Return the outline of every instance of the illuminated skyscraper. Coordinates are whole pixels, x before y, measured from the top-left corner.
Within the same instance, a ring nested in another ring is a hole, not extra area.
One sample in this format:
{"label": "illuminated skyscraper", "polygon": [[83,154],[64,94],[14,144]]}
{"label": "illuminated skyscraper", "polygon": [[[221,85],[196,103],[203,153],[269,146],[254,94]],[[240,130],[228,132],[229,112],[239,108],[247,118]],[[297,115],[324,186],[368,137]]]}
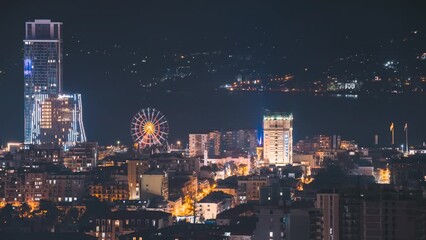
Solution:
{"label": "illuminated skyscraper", "polygon": [[275,165],[283,165],[292,164],[293,142],[293,118],[292,114],[281,113],[277,112],[271,112],[267,111],[264,116],[263,120],[264,136],[264,146],[263,150],[264,152],[263,156],[266,164]]}
{"label": "illuminated skyscraper", "polygon": [[33,22],[27,22],[24,43],[24,136],[26,144],[38,144],[55,146],[72,145],[78,142],[85,142],[86,140],[82,117],[82,103],[80,94],[63,94],[62,89],[62,23],[48,20],[36,20]]}
{"label": "illuminated skyscraper", "polygon": [[27,22],[26,27],[24,45],[24,125],[25,143],[33,143],[32,121],[35,97],[36,94],[60,94],[62,90],[62,23],[58,22],[52,22],[49,20],[36,20],[33,22]]}
{"label": "illuminated skyscraper", "polygon": [[86,138],[82,118],[82,103],[80,94],[74,94],[70,95],[66,94],[53,95],[41,94],[35,94],[32,112],[32,117],[31,126],[32,136],[31,143],[36,144],[57,146],[58,145],[72,145],[77,142],[86,142]]}

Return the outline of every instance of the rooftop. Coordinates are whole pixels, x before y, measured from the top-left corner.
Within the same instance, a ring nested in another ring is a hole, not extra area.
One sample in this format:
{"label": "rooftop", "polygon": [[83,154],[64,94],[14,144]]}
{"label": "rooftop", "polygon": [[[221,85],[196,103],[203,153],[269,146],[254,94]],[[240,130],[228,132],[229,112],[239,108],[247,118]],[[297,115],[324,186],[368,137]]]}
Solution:
{"label": "rooftop", "polygon": [[225,193],[221,191],[214,191],[209,194],[201,200],[198,202],[203,203],[218,203],[222,201],[227,198],[231,198],[234,196]]}
{"label": "rooftop", "polygon": [[172,215],[170,214],[165,212],[159,211],[114,211],[106,214],[106,217],[110,219],[118,220],[135,219],[159,219],[169,217]]}
{"label": "rooftop", "polygon": [[83,233],[69,233],[71,232],[63,233],[59,233],[37,232],[32,232],[28,233],[22,232],[2,232],[1,237],[2,235],[2,239],[15,240],[29,240],[27,239],[36,240],[55,240],[59,239],[64,240],[73,240],[77,239],[82,240],[95,240],[98,238],[91,236],[87,235]]}

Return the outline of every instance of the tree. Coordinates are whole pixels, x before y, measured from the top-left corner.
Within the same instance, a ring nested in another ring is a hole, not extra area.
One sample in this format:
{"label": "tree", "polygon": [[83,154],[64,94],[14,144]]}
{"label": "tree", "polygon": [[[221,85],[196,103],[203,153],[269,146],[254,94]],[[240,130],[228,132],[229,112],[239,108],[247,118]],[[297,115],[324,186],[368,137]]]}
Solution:
{"label": "tree", "polygon": [[48,222],[48,223],[52,223],[56,221],[58,218],[60,213],[56,206],[50,201],[46,200],[40,200],[40,204],[39,209],[40,210],[42,214]]}
{"label": "tree", "polygon": [[24,203],[20,206],[19,211],[19,217],[22,218],[27,218],[31,212],[31,207],[26,203]]}
{"label": "tree", "polygon": [[73,207],[74,208],[70,208],[67,213],[66,218],[72,223],[76,223],[79,219],[79,210],[77,208]]}
{"label": "tree", "polygon": [[88,196],[84,201],[86,208],[85,212],[83,214],[80,218],[80,225],[81,231],[87,231],[93,228],[94,228],[94,219],[105,214],[110,211],[108,204],[105,202],[101,202],[98,198],[90,196]]}
{"label": "tree", "polygon": [[10,204],[6,204],[5,207],[2,208],[0,212],[0,219],[1,223],[0,225],[6,225],[11,223],[13,218],[14,213],[14,209],[12,205]]}

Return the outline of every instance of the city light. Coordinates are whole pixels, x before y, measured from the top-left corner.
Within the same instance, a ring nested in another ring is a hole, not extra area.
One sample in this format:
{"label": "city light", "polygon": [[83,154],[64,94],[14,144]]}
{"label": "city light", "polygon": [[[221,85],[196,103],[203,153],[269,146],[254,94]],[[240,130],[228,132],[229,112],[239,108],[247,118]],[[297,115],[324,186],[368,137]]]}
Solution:
{"label": "city light", "polygon": [[[0,101],[2,105],[0,132],[0,235],[2,239],[95,239],[99,240],[186,239],[373,239],[378,238],[423,239],[425,234],[426,126],[426,71],[424,4],[419,2],[398,0],[398,3],[381,4],[374,1],[335,4],[325,1],[309,4],[298,1],[276,1],[266,4],[237,0],[231,4],[214,1],[210,3],[158,2],[106,3],[96,0],[91,4],[77,0],[46,4],[2,4],[0,15],[11,21],[3,21],[1,44],[3,56],[0,60]],[[36,13],[42,19],[30,19],[28,13]],[[47,19],[52,13],[60,19]]]}

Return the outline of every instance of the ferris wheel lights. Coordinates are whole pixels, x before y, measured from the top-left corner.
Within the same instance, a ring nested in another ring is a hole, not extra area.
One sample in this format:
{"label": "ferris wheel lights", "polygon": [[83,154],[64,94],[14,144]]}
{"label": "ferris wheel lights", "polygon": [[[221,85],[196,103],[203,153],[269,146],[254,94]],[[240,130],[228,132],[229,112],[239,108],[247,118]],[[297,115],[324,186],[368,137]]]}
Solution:
{"label": "ferris wheel lights", "polygon": [[166,119],[162,113],[155,109],[146,108],[141,110],[133,117],[131,125],[131,134],[134,141],[136,143],[142,148],[150,147],[153,146],[162,145],[166,142],[168,135],[168,123]]}

